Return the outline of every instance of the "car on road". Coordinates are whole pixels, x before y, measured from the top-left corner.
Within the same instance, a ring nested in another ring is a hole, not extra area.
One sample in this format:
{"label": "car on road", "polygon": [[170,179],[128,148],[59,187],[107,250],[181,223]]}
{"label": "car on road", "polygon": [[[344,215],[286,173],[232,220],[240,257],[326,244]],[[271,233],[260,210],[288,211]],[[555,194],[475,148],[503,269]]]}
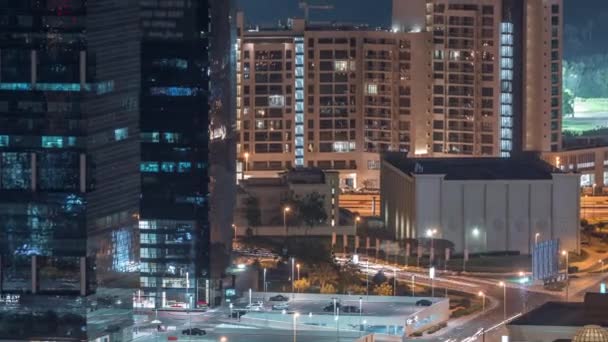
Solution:
{"label": "car on road", "polygon": [[202,329],[198,328],[189,328],[182,331],[183,336],[184,335],[196,335],[201,336],[206,335],[206,331]]}
{"label": "car on road", "polygon": [[272,305],[272,309],[275,310],[288,310],[289,308],[289,304],[287,303],[280,303]]}
{"label": "car on road", "polygon": [[258,303],[253,303],[246,306],[245,309],[251,311],[262,311],[264,308],[262,304]]}
{"label": "car on road", "polygon": [[280,295],[273,296],[269,298],[271,302],[272,301],[288,301],[289,299],[289,298],[285,296],[278,294]]}
{"label": "car on road", "polygon": [[334,305],[335,304],[331,303],[330,304],[324,307],[323,310],[323,311],[328,312],[333,312],[335,307],[336,308],[341,308],[341,304],[340,303],[336,303],[334,308]]}
{"label": "car on road", "polygon": [[432,304],[431,300],[423,299],[422,300],[418,300],[415,305],[418,306],[431,306]]}

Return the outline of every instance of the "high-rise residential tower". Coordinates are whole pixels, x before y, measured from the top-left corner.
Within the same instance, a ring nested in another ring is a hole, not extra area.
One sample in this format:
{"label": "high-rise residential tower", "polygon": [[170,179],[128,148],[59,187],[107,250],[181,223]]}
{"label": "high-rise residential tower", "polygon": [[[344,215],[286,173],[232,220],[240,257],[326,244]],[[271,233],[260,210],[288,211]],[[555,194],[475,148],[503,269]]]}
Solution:
{"label": "high-rise residential tower", "polygon": [[241,15],[237,22],[240,32],[237,42],[237,128],[240,136],[236,154],[246,176],[267,175],[289,167],[313,166],[340,171],[341,186],[355,188],[378,187],[379,152],[400,151],[422,156],[510,156],[523,150],[550,151],[560,147],[561,89],[561,0],[393,0],[393,27],[385,29],[334,25],[308,25],[302,20],[289,20],[286,25],[271,29],[247,28]]}

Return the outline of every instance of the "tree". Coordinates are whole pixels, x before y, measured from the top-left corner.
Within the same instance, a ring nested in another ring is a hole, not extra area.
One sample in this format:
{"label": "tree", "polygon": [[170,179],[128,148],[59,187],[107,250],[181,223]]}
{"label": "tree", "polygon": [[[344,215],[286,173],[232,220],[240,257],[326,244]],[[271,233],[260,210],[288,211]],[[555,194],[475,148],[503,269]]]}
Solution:
{"label": "tree", "polygon": [[562,91],[563,97],[562,99],[563,103],[563,116],[574,116],[574,96],[570,91],[566,90]]}
{"label": "tree", "polygon": [[345,291],[347,293],[352,295],[361,294],[365,294],[366,292],[366,287],[358,284],[350,284],[346,286]]}
{"label": "tree", "polygon": [[375,286],[373,291],[376,295],[385,296],[392,296],[393,294],[393,288],[390,284],[386,283],[381,283],[383,284],[377,285]]}
{"label": "tree", "polygon": [[374,276],[372,279],[372,281],[373,283],[378,285],[383,283],[387,281],[388,278],[386,277],[382,271],[378,271]]}
{"label": "tree", "polygon": [[259,205],[259,200],[255,197],[248,197],[246,201],[246,216],[249,226],[254,227],[261,225],[261,213]]}
{"label": "tree", "polygon": [[355,292],[359,293],[356,287],[361,285],[361,280],[358,269],[352,266],[344,266],[339,274],[338,287],[341,293],[350,292]]}
{"label": "tree", "polygon": [[322,288],[328,284],[333,283],[337,280],[337,276],[336,271],[329,263],[323,263],[312,268],[310,276],[311,280],[316,283]]}
{"label": "tree", "polygon": [[[324,223],[327,219],[327,214],[325,210],[325,204],[324,197],[317,192],[313,192],[306,195],[302,198],[297,199],[297,205],[298,215],[300,219],[309,229],[313,228],[317,224]],[[305,234],[308,235],[308,230],[306,230]]]}
{"label": "tree", "polygon": [[301,279],[294,281],[294,287],[297,291],[298,292],[304,292],[310,288],[310,281],[306,278],[301,278]]}
{"label": "tree", "polygon": [[335,287],[331,284],[327,284],[323,286],[322,286],[320,290],[320,293],[325,294],[332,294],[336,293],[336,291]]}

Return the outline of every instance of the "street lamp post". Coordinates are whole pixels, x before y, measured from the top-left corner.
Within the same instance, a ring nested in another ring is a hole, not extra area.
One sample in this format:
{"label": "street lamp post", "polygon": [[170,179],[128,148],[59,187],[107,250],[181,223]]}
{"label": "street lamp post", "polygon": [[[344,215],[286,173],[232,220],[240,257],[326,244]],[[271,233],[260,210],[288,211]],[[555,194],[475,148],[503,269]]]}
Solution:
{"label": "street lamp post", "polygon": [[249,153],[247,152],[244,153],[245,161],[243,177],[243,179],[245,175],[246,174],[244,173],[248,171],[248,165]]}
{"label": "street lamp post", "polygon": [[597,262],[601,264],[600,273],[605,273],[604,267],[604,263],[603,259],[599,259],[601,260],[597,260],[599,261]]}
{"label": "street lamp post", "polygon": [[297,272],[297,280],[300,280],[300,264],[298,264],[300,263],[296,264]]}
{"label": "street lamp post", "polygon": [[478,296],[482,297],[482,313],[485,313],[485,297],[486,297],[484,292],[483,291],[479,291],[478,294]]}
{"label": "street lamp post", "polygon": [[291,208],[287,206],[283,208],[283,219],[284,227],[285,237],[286,239],[288,235],[288,231],[286,219],[287,213],[290,212]]}
{"label": "street lamp post", "polygon": [[412,286],[412,297],[415,297],[415,275],[413,275],[411,276]]}
{"label": "street lamp post", "polygon": [[367,301],[369,298],[369,258],[367,258],[366,263],[366,291]]}
{"label": "street lamp post", "polygon": [[[354,224],[355,232],[354,230],[355,235],[355,239],[357,239],[358,234],[357,229],[358,231],[358,223],[361,219],[360,216],[356,216],[355,221],[354,219]],[[358,249],[356,243],[355,244],[355,254],[359,253],[358,252]]]}
{"label": "street lamp post", "polygon": [[437,232],[437,229],[428,229],[426,233],[427,237],[430,237],[431,239],[430,262],[430,265],[434,264],[434,237]]}
{"label": "street lamp post", "polygon": [[297,340],[297,321],[296,323],[298,316],[299,318],[299,313],[297,312],[296,311],[293,315],[293,341],[296,342]]}
{"label": "street lamp post", "polygon": [[566,290],[565,294],[566,298],[566,302],[568,302],[569,298],[569,255],[567,251],[563,249],[562,253],[563,257],[564,255],[566,259],[566,283]]}
{"label": "street lamp post", "polygon": [[294,264],[295,260],[292,256],[291,261],[291,279],[292,295],[292,299],[294,296]]}
{"label": "street lamp post", "polygon": [[359,322],[360,328],[361,330],[362,324],[362,297],[360,297],[359,300],[359,319],[360,317]]}
{"label": "street lamp post", "polygon": [[265,301],[267,291],[267,287],[266,278],[267,270],[265,267],[263,270],[263,287],[264,295],[264,299]]}
{"label": "street lamp post", "polygon": [[499,281],[499,286],[503,287],[503,312],[504,320],[506,320],[507,314],[507,310],[506,291],[506,286],[505,282],[501,281],[500,283]]}
{"label": "street lamp post", "polygon": [[396,267],[394,268],[393,269],[393,296],[396,296],[396,271],[397,271]]}
{"label": "street lamp post", "polygon": [[525,277],[525,273],[522,271],[521,270],[518,274],[520,278],[520,282],[524,285],[524,293],[523,308],[523,312],[524,314],[527,310],[527,280],[529,280]]}

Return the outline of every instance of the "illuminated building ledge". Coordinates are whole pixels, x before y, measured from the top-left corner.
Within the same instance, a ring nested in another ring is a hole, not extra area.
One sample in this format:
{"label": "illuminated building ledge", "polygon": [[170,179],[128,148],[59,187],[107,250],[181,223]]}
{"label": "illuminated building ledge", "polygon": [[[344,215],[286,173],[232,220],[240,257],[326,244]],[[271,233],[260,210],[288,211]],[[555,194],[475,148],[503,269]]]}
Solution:
{"label": "illuminated building ledge", "polygon": [[108,82],[92,83],[85,84],[82,88],[80,83],[37,83],[33,85],[30,83],[20,83],[8,82],[0,83],[0,90],[13,91],[43,91],[66,92],[79,92],[83,90],[89,92],[94,91],[98,94],[104,94],[110,92],[114,89],[114,81],[106,81]]}

